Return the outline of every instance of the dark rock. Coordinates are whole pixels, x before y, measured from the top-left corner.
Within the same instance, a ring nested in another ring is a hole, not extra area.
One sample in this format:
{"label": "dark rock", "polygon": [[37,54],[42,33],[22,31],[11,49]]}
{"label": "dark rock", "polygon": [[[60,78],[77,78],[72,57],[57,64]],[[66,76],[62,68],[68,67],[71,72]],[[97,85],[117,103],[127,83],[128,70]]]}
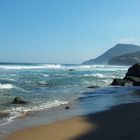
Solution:
{"label": "dark rock", "polygon": [[66,106],[65,108],[66,110],[70,109],[70,106]]}
{"label": "dark rock", "polygon": [[133,86],[140,86],[140,78],[131,76],[127,76],[123,79],[131,81],[132,83],[133,81]]}
{"label": "dark rock", "polygon": [[128,80],[122,79],[114,79],[112,83],[110,84],[114,86],[116,85],[123,86],[129,86],[133,85],[133,82]]}
{"label": "dark rock", "polygon": [[76,71],[73,69],[69,69],[69,71]]}
{"label": "dark rock", "polygon": [[0,112],[0,118],[2,118],[9,117],[9,113],[4,112]]}
{"label": "dark rock", "polygon": [[135,82],[134,81],[133,86],[140,86],[140,82]]}
{"label": "dark rock", "polygon": [[135,77],[140,78],[140,63],[138,63],[129,68],[127,74],[126,72],[126,76],[131,76]]}
{"label": "dark rock", "polygon": [[18,97],[15,97],[13,101],[12,100],[12,104],[27,104],[27,102]]}
{"label": "dark rock", "polygon": [[140,78],[131,76],[127,76],[122,79],[128,80],[134,82],[140,82]]}
{"label": "dark rock", "polygon": [[93,86],[86,87],[89,88],[99,88],[99,86],[97,86],[93,85]]}
{"label": "dark rock", "polygon": [[138,64],[135,64],[129,68],[127,72],[125,77],[122,79],[114,79],[112,83],[110,84],[112,85],[117,85],[124,86],[128,85],[126,86],[130,85],[129,86],[131,85],[136,86],[140,86],[140,63],[136,63]]}

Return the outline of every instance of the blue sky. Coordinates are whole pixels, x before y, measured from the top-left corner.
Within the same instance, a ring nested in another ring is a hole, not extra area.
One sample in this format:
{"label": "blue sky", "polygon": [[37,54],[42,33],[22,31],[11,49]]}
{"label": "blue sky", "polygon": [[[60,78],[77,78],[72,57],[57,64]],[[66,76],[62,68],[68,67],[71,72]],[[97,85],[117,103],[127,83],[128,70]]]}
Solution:
{"label": "blue sky", "polygon": [[140,0],[0,0],[0,61],[21,62],[37,62],[60,63],[80,63],[87,59],[94,58],[113,46],[118,43],[131,43],[140,45],[139,37],[140,37]]}

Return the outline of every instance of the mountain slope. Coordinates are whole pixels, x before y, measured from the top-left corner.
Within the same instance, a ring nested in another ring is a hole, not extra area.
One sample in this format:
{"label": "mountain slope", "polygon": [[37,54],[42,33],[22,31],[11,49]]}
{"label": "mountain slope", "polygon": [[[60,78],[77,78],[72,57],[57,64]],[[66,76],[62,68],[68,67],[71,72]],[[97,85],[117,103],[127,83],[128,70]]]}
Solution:
{"label": "mountain slope", "polygon": [[108,62],[112,57],[119,56],[124,54],[133,52],[140,51],[140,46],[131,44],[118,44],[116,45],[112,48],[105,52],[105,53],[94,59],[89,60],[82,63],[83,64],[89,65],[94,64],[108,64]]}
{"label": "mountain slope", "polygon": [[136,51],[138,52],[123,54],[125,55],[118,56],[111,58],[108,62],[108,64],[113,65],[132,65],[138,63],[140,63],[140,51]]}

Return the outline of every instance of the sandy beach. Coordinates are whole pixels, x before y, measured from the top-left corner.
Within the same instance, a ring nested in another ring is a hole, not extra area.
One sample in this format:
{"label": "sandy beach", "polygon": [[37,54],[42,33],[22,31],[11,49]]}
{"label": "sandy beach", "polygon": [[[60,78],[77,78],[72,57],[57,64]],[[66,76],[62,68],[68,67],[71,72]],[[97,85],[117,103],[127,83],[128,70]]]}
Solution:
{"label": "sandy beach", "polygon": [[109,110],[93,114],[86,116],[81,117],[77,117],[70,119],[61,121],[51,124],[46,125],[36,126],[19,131],[12,134],[8,136],[6,140],[139,140],[140,138],[140,103],[130,103],[132,104],[127,104],[121,105],[114,107]]}

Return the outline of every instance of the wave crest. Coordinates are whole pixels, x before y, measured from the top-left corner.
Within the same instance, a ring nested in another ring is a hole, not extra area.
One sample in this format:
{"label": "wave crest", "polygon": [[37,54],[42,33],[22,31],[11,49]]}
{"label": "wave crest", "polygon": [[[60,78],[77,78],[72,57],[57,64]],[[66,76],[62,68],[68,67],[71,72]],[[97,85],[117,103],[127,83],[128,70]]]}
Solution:
{"label": "wave crest", "polygon": [[83,77],[90,77],[90,76],[98,78],[104,78],[104,75],[100,73],[95,73],[97,74],[84,74]]}
{"label": "wave crest", "polygon": [[0,89],[11,89],[15,87],[11,84],[0,84]]}
{"label": "wave crest", "polygon": [[6,70],[13,69],[17,70],[26,69],[58,69],[63,67],[59,64],[43,64],[41,65],[34,65],[36,66],[31,65],[27,66],[28,65],[0,65],[0,69],[8,69]]}

